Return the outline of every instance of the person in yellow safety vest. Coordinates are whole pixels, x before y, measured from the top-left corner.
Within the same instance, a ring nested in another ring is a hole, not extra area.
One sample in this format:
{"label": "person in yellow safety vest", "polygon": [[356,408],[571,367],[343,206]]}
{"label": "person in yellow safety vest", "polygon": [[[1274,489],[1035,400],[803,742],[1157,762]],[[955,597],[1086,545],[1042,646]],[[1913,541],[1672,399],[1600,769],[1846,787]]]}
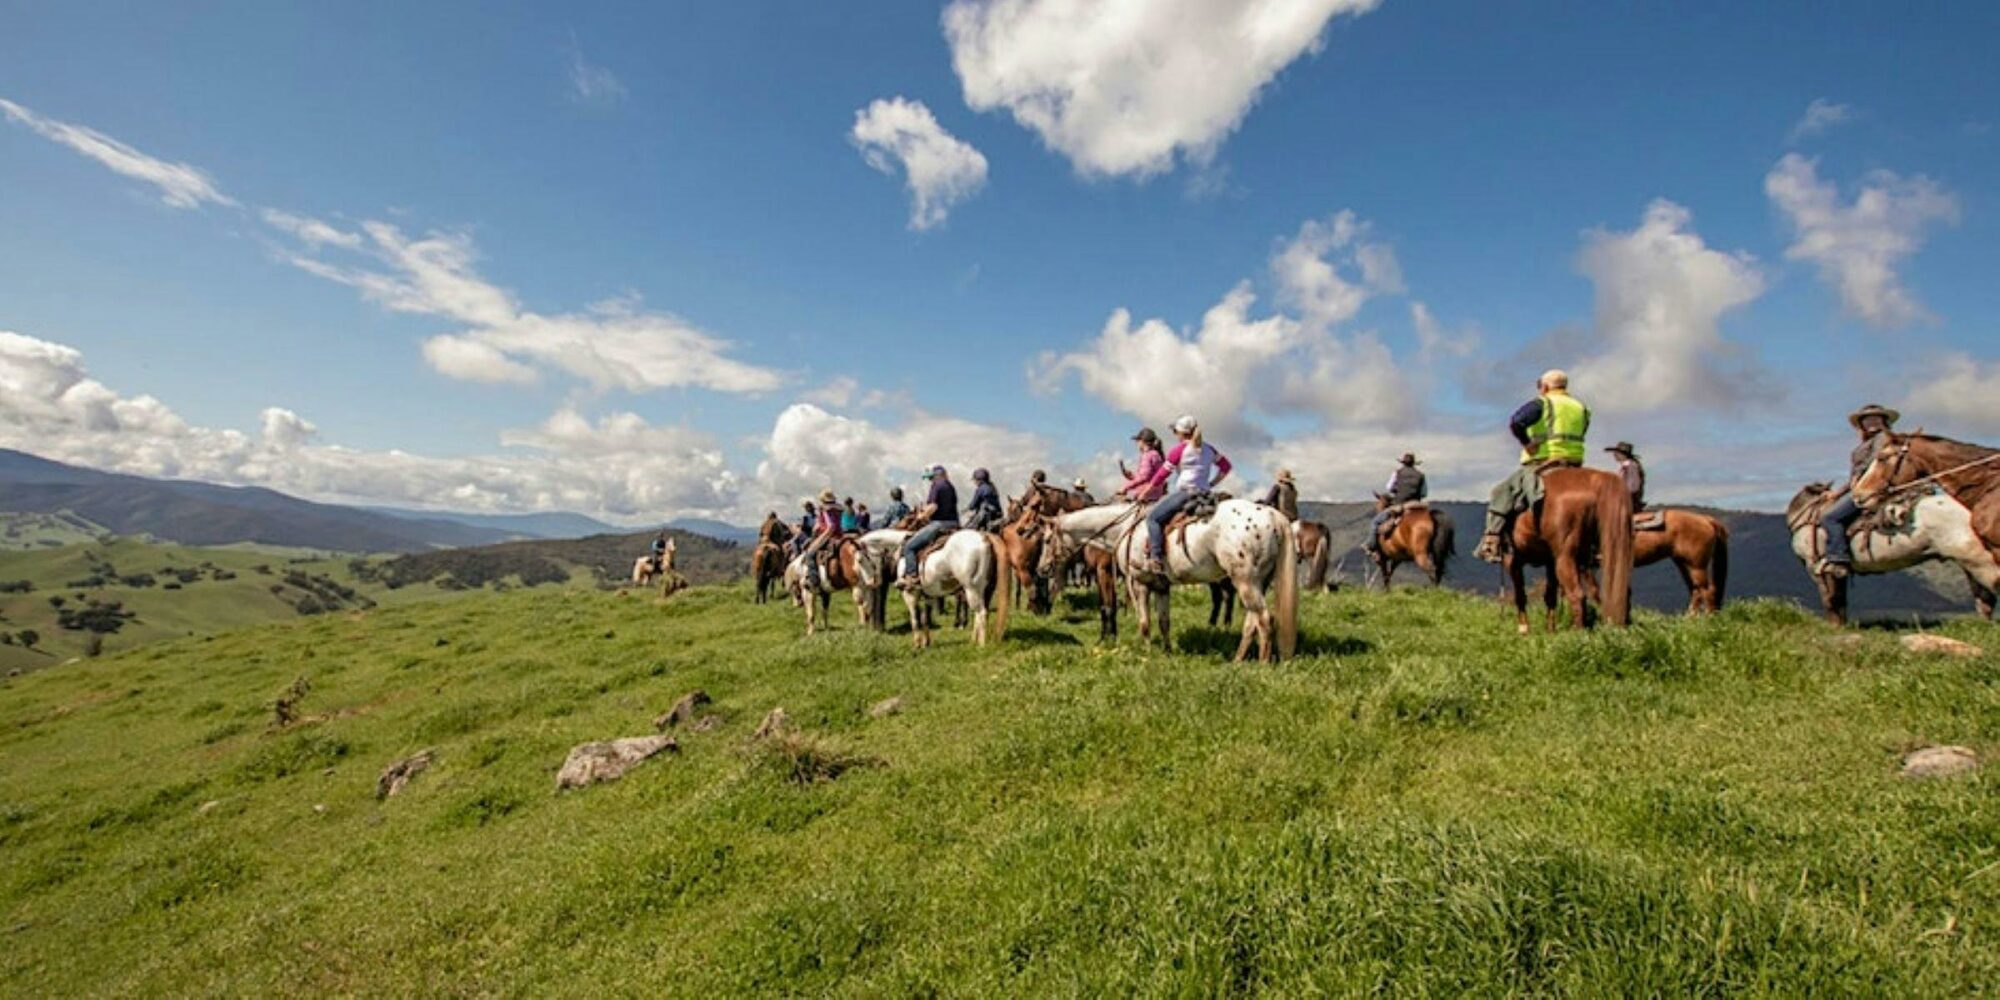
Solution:
{"label": "person in yellow safety vest", "polygon": [[1537,380],[1537,397],[1516,410],[1509,422],[1509,429],[1522,446],[1521,463],[1513,473],[1493,490],[1486,518],[1484,537],[1473,555],[1489,562],[1499,562],[1503,556],[1504,536],[1513,515],[1528,508],[1539,493],[1539,471],[1546,466],[1582,466],[1586,453],[1585,439],[1591,418],[1589,407],[1569,394],[1567,373],[1552,368]]}

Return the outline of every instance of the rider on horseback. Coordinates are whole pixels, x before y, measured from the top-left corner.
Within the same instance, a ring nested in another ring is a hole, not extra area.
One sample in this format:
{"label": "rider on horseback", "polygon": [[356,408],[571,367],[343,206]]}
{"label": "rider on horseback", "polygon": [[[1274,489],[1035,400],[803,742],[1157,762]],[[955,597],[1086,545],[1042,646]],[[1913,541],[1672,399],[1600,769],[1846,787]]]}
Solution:
{"label": "rider on horseback", "polygon": [[1427,479],[1418,466],[1420,462],[1413,453],[1405,453],[1400,457],[1398,466],[1385,486],[1385,506],[1372,517],[1372,529],[1363,548],[1372,554],[1380,554],[1382,527],[1404,504],[1427,499]]}
{"label": "rider on horseback", "polygon": [[1270,506],[1285,514],[1288,519],[1294,522],[1298,521],[1299,515],[1296,483],[1292,471],[1287,468],[1280,468],[1276,475],[1276,480],[1267,493],[1262,502],[1265,506]]}
{"label": "rider on horseback", "polygon": [[1604,450],[1613,454],[1617,461],[1620,475],[1632,499],[1632,509],[1636,513],[1644,509],[1644,496],[1646,481],[1645,471],[1631,443],[1622,441]]}
{"label": "rider on horseback", "polygon": [[655,572],[664,573],[666,564],[666,557],[671,544],[663,527],[651,544],[651,551]]}
{"label": "rider on horseback", "polygon": [[933,465],[922,477],[930,483],[926,504],[916,513],[927,520],[926,524],[907,539],[901,550],[902,570],[897,585],[906,590],[920,584],[918,557],[922,550],[941,536],[959,528],[959,512],[956,491],[942,465]]}
{"label": "rider on horseback", "polygon": [[1204,496],[1230,474],[1232,464],[1212,446],[1205,443],[1200,426],[1192,416],[1184,415],[1174,422],[1172,429],[1179,441],[1167,454],[1155,478],[1156,485],[1163,486],[1175,471],[1179,473],[1173,490],[1165,495],[1147,515],[1148,559],[1141,571],[1164,576],[1165,527],[1172,518],[1187,505]]}
{"label": "rider on horseback", "polygon": [[1128,472],[1121,459],[1119,471],[1127,475],[1126,482],[1113,494],[1135,503],[1148,503],[1158,500],[1163,493],[1164,485],[1156,480],[1165,460],[1159,438],[1151,428],[1141,428],[1133,437],[1139,448],[1139,465],[1136,471]]}
{"label": "rider on horseback", "polygon": [[1557,368],[1544,373],[1537,382],[1538,396],[1517,409],[1509,420],[1509,429],[1522,446],[1521,462],[1515,471],[1492,491],[1483,538],[1473,555],[1488,562],[1501,562],[1505,543],[1503,537],[1513,515],[1532,506],[1540,491],[1539,474],[1549,467],[1581,467],[1586,453],[1585,440],[1591,417],[1589,408],[1568,393],[1568,375]]}
{"label": "rider on horseback", "polygon": [[1084,506],[1094,506],[1096,502],[1094,497],[1088,489],[1084,478],[1079,477],[1073,482],[1072,491],[1081,501]]}
{"label": "rider on horseback", "polygon": [[807,557],[805,567],[806,580],[810,588],[817,589],[819,581],[820,563],[827,553],[837,551],[842,535],[842,509],[833,490],[829,488],[823,490],[818,497],[820,504],[811,540],[801,553]]}
{"label": "rider on horseback", "polygon": [[817,508],[809,497],[802,501],[803,514],[793,538],[794,555],[803,553],[813,537],[818,519]]}
{"label": "rider on horseback", "polygon": [[911,509],[904,499],[904,492],[900,486],[891,487],[890,494],[891,504],[884,510],[882,528],[893,528],[911,513]]}
{"label": "rider on horseback", "polygon": [[1825,554],[1814,567],[1815,574],[1839,578],[1848,575],[1852,565],[1851,544],[1848,535],[1849,526],[1859,517],[1861,510],[1852,495],[1854,485],[1873,463],[1880,449],[1887,443],[1890,430],[1900,413],[1873,403],[1849,415],[1849,419],[1862,441],[1850,454],[1850,479],[1832,493],[1837,499],[1822,513],[1821,524],[1826,533]]}
{"label": "rider on horseback", "polygon": [[985,531],[997,528],[1003,521],[1002,504],[996,487],[992,484],[990,475],[986,469],[980,467],[973,472],[975,488],[967,513],[966,527],[974,530]]}

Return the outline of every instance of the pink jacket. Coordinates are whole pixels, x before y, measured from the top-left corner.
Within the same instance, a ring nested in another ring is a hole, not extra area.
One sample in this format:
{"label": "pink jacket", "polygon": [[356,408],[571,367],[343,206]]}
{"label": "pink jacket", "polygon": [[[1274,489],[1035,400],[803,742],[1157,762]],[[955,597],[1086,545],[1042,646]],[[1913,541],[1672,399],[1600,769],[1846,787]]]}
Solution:
{"label": "pink jacket", "polygon": [[1144,452],[1137,469],[1121,488],[1129,500],[1140,502],[1150,502],[1158,500],[1164,493],[1164,479],[1155,482],[1164,467],[1164,459],[1159,451],[1149,449]]}

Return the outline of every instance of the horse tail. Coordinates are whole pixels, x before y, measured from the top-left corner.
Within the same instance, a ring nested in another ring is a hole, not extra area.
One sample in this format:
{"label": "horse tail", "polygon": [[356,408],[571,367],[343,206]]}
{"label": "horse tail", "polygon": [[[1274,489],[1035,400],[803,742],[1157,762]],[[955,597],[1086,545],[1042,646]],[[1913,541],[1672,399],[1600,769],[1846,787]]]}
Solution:
{"label": "horse tail", "polygon": [[1456,554],[1455,525],[1447,511],[1434,508],[1430,514],[1434,523],[1434,532],[1432,537],[1431,554],[1440,582],[1445,574],[1449,562]]}
{"label": "horse tail", "polygon": [[1603,586],[1600,598],[1604,617],[1613,624],[1623,626],[1630,624],[1630,579],[1634,564],[1631,496],[1618,478],[1608,473],[1595,475],[1596,512],[1599,541],[1598,548],[1602,560]]}
{"label": "horse tail", "polygon": [[1711,558],[1710,573],[1713,584],[1714,606],[1710,610],[1719,611],[1724,603],[1729,566],[1729,530],[1720,518],[1710,518],[1715,530],[1715,540]]}
{"label": "horse tail", "polygon": [[1011,576],[1011,568],[1003,558],[1001,552],[1002,541],[996,536],[988,535],[987,540],[992,566],[986,585],[988,607],[991,614],[988,626],[988,642],[997,643],[1004,639],[1009,615],[1010,603],[1011,580],[1002,581],[1003,576]]}
{"label": "horse tail", "polygon": [[1290,660],[1295,654],[1298,642],[1299,581],[1293,523],[1287,518],[1279,514],[1276,518],[1278,525],[1279,554],[1274,592],[1268,596],[1270,609],[1277,619],[1277,640],[1279,659]]}

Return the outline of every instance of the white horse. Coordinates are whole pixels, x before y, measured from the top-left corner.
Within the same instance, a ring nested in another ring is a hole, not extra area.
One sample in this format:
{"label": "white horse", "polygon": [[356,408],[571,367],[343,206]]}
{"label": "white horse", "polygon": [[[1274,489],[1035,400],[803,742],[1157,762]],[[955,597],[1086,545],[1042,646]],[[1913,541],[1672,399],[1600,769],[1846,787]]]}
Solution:
{"label": "white horse", "polygon": [[1290,658],[1297,646],[1298,562],[1293,526],[1282,513],[1249,500],[1225,500],[1210,521],[1189,524],[1178,537],[1168,537],[1164,561],[1170,586],[1156,589],[1144,583],[1137,569],[1145,562],[1146,532],[1143,525],[1146,508],[1130,503],[1114,503],[1056,516],[1045,559],[1063,560],[1080,545],[1110,545],[1126,583],[1128,596],[1138,616],[1141,639],[1147,638],[1157,615],[1162,646],[1171,650],[1170,597],[1172,584],[1208,584],[1226,579],[1234,583],[1246,613],[1236,659],[1245,659],[1254,641],[1261,659]]}
{"label": "white horse", "polygon": [[856,561],[856,600],[867,608],[867,617],[872,627],[879,631],[886,628],[886,593],[897,577],[901,546],[913,532],[896,529],[877,529],[861,536],[858,541],[861,551]]}
{"label": "white horse", "polygon": [[[989,639],[997,643],[1004,638],[1009,609],[1009,588],[1000,580],[1001,566],[994,539],[979,531],[962,530],[950,533],[943,546],[922,559],[919,565],[919,586],[903,590],[914,642],[919,650],[932,644],[928,609],[922,606],[927,598],[940,598],[962,593],[970,610],[975,644],[985,646]],[[990,633],[988,628],[989,608],[995,619]]]}
{"label": "white horse", "polygon": [[[1939,493],[1918,498],[1900,518],[1893,510],[1885,519],[1898,527],[1859,533],[1852,538],[1853,573],[1868,575],[1894,572],[1927,562],[1943,560],[1956,563],[1966,575],[1980,613],[1989,620],[1993,617],[1996,590],[2000,590],[2000,563],[1972,527],[1970,512],[1957,500]],[[1809,570],[1824,552],[1825,531],[1820,527],[1811,501],[1826,490],[1824,483],[1804,488],[1791,500],[1786,517],[1794,552]],[[1837,624],[1845,624],[1848,579],[1815,576],[1827,617]]]}

